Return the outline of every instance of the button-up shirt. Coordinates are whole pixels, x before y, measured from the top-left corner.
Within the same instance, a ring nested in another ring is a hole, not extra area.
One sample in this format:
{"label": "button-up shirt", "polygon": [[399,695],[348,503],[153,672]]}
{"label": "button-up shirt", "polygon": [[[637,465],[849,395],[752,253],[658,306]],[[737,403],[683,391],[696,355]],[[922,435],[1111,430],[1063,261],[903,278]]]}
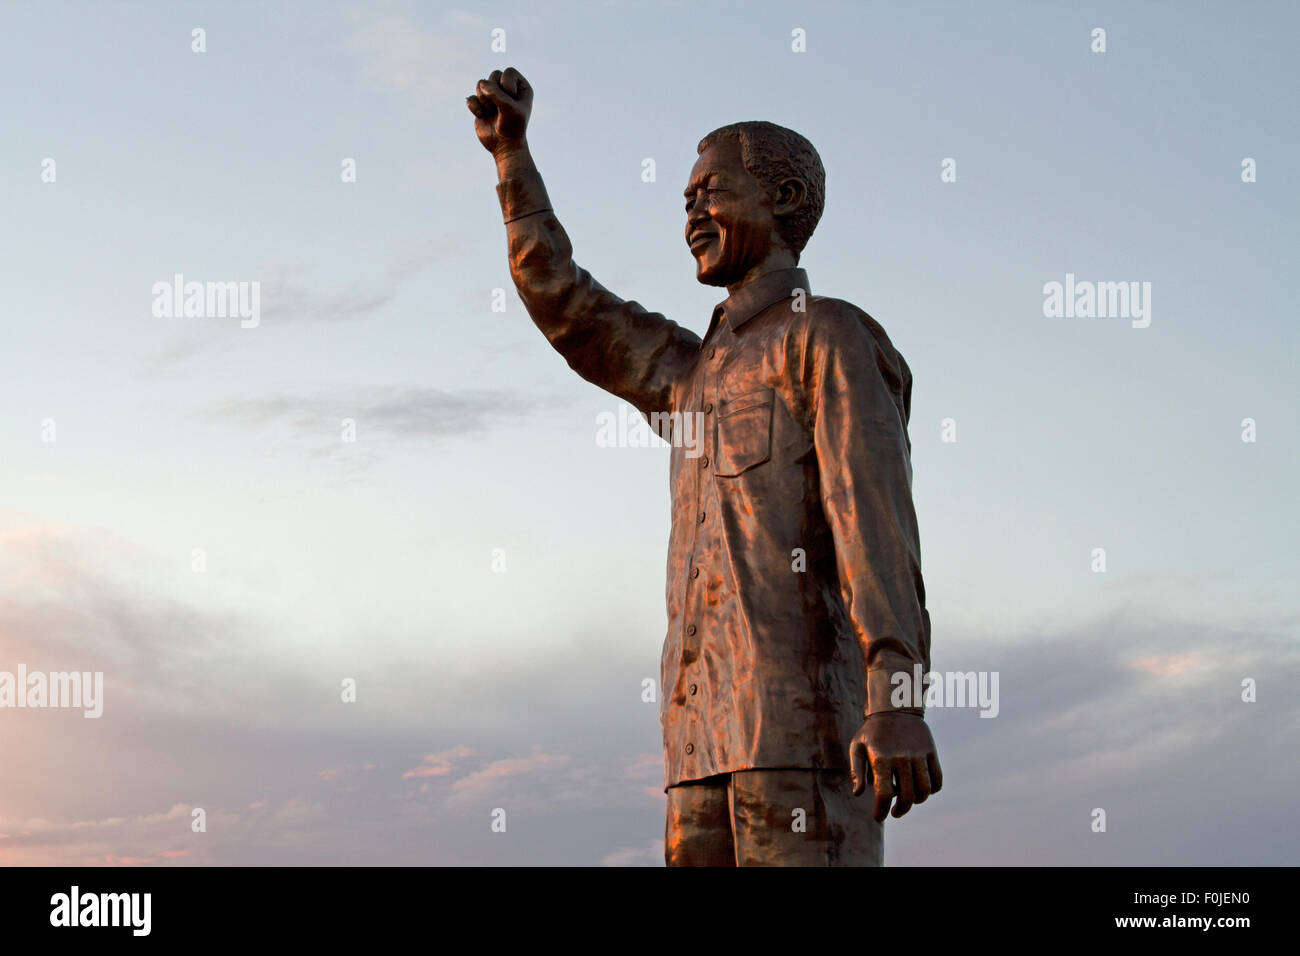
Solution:
{"label": "button-up shirt", "polygon": [[610,292],[573,261],[571,242],[552,211],[540,176],[530,170],[497,186],[507,226],[512,279],[533,321],[580,376],[633,405],[651,420],[702,422],[702,436],[671,442],[672,513],[666,588],[668,627],[661,662],[661,706],[666,786],[739,770],[770,768],[847,769],[849,743],[867,714],[919,705],[919,701],[891,698],[891,675],[929,672],[930,635],[911,486],[909,419],[912,374],[878,322],[846,301],[812,295],[804,269],[777,270],[751,281],[715,308],[705,338]]}

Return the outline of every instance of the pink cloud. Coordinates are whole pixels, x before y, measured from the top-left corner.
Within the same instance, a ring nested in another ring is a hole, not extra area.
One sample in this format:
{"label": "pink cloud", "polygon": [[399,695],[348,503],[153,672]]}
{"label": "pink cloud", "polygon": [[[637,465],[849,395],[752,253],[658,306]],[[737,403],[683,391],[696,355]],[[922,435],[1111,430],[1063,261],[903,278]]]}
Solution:
{"label": "pink cloud", "polygon": [[1199,653],[1177,655],[1155,656],[1134,660],[1130,666],[1147,674],[1164,677],[1179,676],[1204,664],[1203,656]]}
{"label": "pink cloud", "polygon": [[452,789],[461,792],[478,789],[503,779],[535,771],[545,767],[564,765],[570,760],[567,756],[546,754],[539,752],[527,757],[517,758],[506,758],[492,762],[452,784]]}
{"label": "pink cloud", "polygon": [[644,778],[653,774],[662,774],[664,765],[662,755],[655,753],[646,753],[639,755],[624,767],[624,771],[627,777],[634,779]]}
{"label": "pink cloud", "polygon": [[402,779],[413,779],[442,776],[446,775],[452,771],[454,761],[471,756],[474,752],[469,748],[462,745],[449,749],[425,755],[420,765],[402,774]]}

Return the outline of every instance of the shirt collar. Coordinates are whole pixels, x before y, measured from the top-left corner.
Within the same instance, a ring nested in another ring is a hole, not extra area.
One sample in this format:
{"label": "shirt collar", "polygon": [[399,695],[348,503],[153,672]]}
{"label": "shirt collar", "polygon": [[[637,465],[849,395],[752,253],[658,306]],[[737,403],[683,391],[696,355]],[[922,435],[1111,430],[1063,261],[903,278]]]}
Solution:
{"label": "shirt collar", "polygon": [[715,308],[713,316],[715,323],[724,313],[731,331],[735,333],[740,327],[765,309],[779,301],[790,297],[794,289],[803,289],[805,296],[811,295],[806,270],[799,268],[792,268],[767,273],[748,283]]}

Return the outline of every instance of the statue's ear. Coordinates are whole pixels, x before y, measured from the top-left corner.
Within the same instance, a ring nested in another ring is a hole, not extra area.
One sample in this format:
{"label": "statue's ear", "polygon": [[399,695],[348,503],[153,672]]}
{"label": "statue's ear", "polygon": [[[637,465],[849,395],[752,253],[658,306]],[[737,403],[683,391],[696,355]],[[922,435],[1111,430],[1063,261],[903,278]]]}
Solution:
{"label": "statue's ear", "polygon": [[808,191],[806,183],[797,177],[791,177],[781,181],[778,185],[774,199],[772,209],[774,215],[779,216],[791,215],[806,203]]}

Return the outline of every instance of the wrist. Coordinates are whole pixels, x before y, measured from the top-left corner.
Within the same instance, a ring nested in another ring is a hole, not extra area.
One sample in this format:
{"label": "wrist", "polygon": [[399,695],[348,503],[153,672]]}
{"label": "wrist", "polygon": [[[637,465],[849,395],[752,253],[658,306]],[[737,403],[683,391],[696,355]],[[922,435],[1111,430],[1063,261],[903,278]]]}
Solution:
{"label": "wrist", "polygon": [[499,181],[504,181],[528,171],[535,171],[536,167],[532,157],[526,140],[521,139],[494,150],[493,154],[497,169]]}
{"label": "wrist", "polygon": [[918,708],[905,708],[889,710],[877,711],[873,713],[869,712],[865,714],[865,719],[875,718],[885,716],[904,716],[924,720],[924,711]]}
{"label": "wrist", "polygon": [[542,178],[529,157],[516,155],[513,159],[499,167],[500,180],[496,188],[504,222],[509,223],[540,213],[551,211],[552,207]]}
{"label": "wrist", "polygon": [[903,713],[924,718],[925,686],[920,676],[923,669],[921,665],[915,665],[910,673],[902,664],[891,664],[868,670],[866,677],[866,696],[864,710],[865,717],[883,713]]}

